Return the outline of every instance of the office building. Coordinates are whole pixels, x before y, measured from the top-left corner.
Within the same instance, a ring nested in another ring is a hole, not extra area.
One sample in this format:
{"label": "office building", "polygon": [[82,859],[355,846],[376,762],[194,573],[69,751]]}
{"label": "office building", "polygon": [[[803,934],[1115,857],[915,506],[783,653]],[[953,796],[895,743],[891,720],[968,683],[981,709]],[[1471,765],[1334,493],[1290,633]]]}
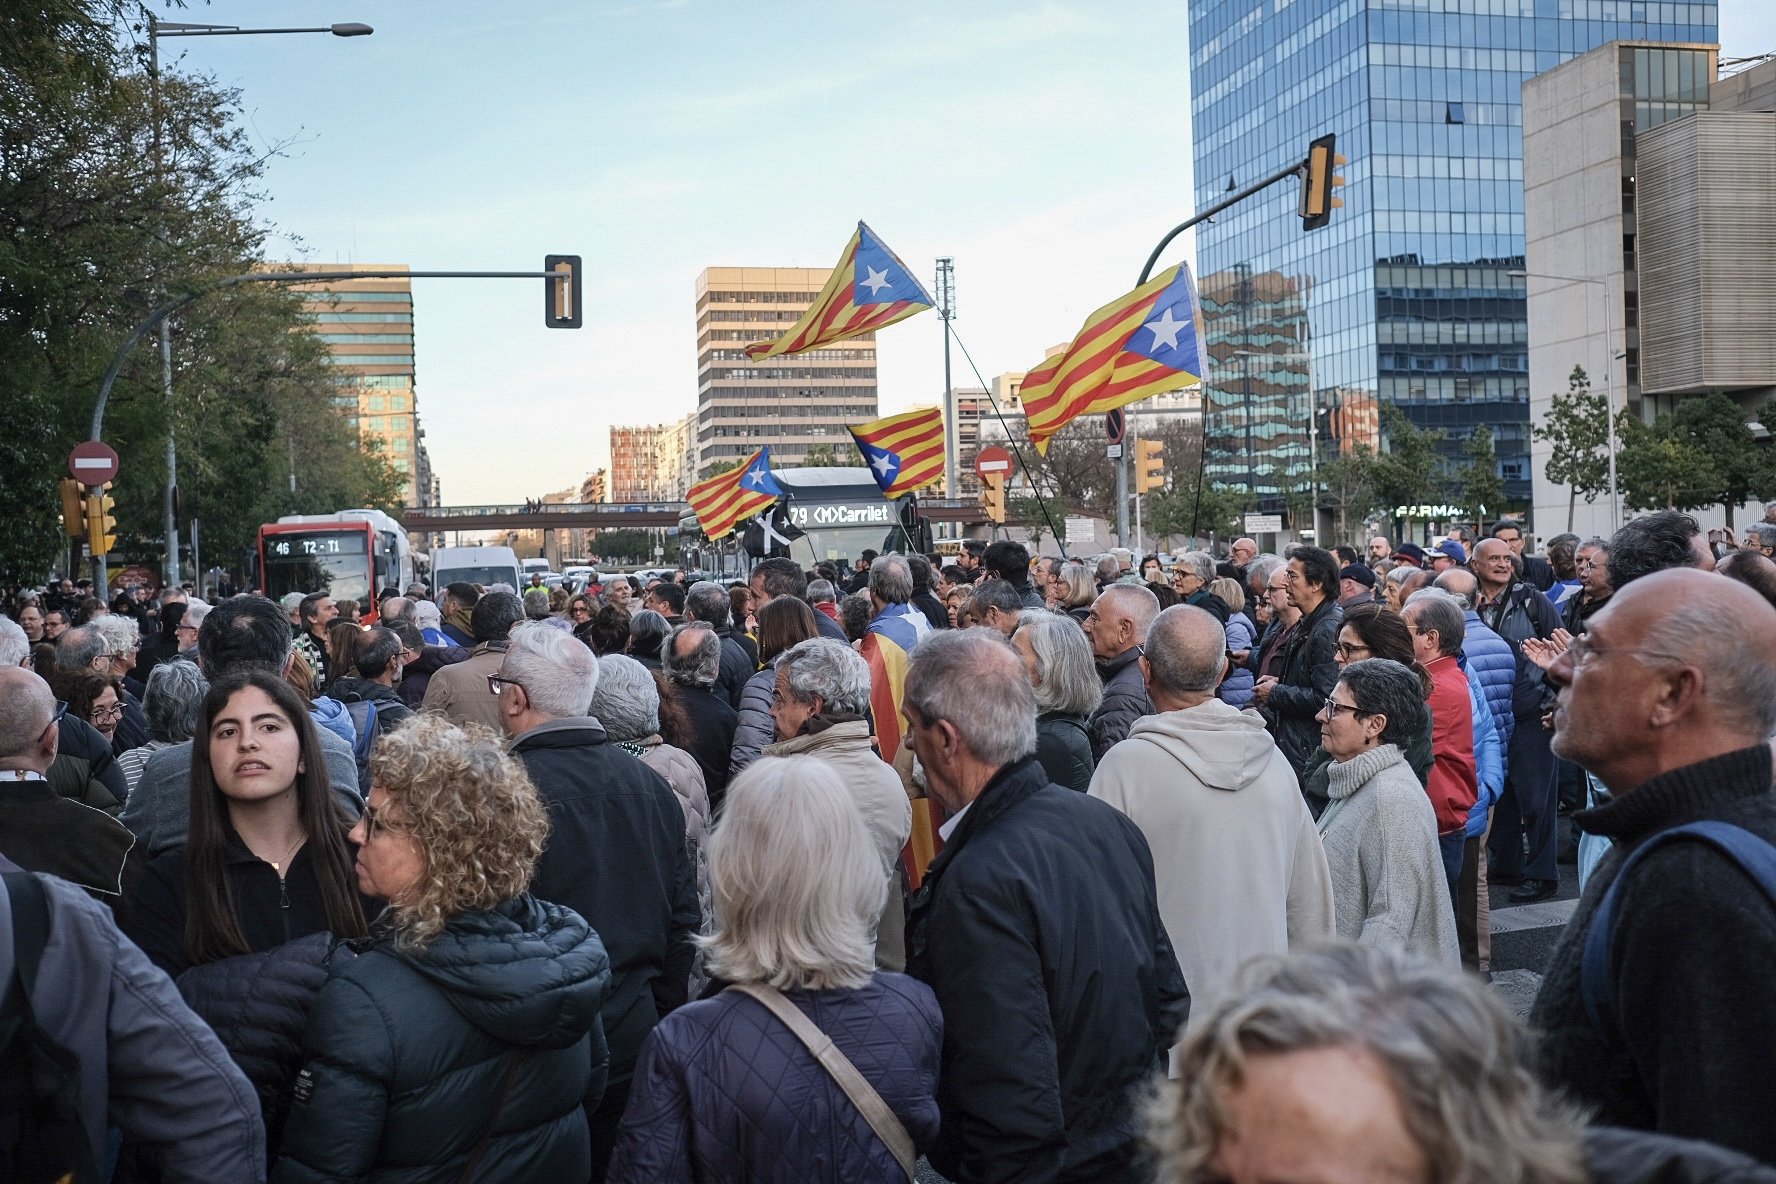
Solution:
{"label": "office building", "polygon": [[818,295],[831,273],[828,269],[710,267],[697,276],[695,303],[698,371],[695,474],[700,478],[714,467],[734,465],[763,445],[770,445],[774,465],[794,466],[814,447],[834,448],[851,442],[847,427],[878,417],[875,339],[872,333],[789,357],[774,357],[755,363],[744,354],[746,344],[774,339],[792,327]]}
{"label": "office building", "polygon": [[[341,388],[335,400],[344,414],[353,419],[362,439],[378,440],[384,456],[405,479],[404,505],[419,507],[436,504],[439,483],[423,443],[425,435],[419,419],[415,387],[414,315],[410,280],[398,278],[370,278],[295,285],[304,298],[304,314],[313,322],[316,335],[328,346]],[[403,265],[382,264],[328,265],[328,271],[390,271]]]}
{"label": "office building", "polygon": [[690,413],[670,423],[639,426],[612,426],[609,430],[611,461],[608,486],[610,501],[614,503],[681,501],[695,478],[696,413]]}
{"label": "office building", "polygon": [[[1719,390],[1737,398],[1749,415],[1776,393],[1776,344],[1767,327],[1776,315],[1776,62],[1717,78],[1718,48],[1710,44],[1625,41],[1600,47],[1531,80],[1523,89],[1531,411],[1540,420],[1576,365],[1587,372],[1592,390],[1647,422],[1674,410],[1683,398]],[[1606,492],[1588,504],[1545,475],[1548,444],[1535,443],[1535,505],[1543,534],[1564,529],[1607,535],[1620,520]]]}
{"label": "office building", "polygon": [[1189,7],[1197,208],[1304,158],[1313,137],[1335,132],[1346,185],[1328,226],[1304,233],[1297,213],[1298,188],[1285,183],[1223,213],[1195,232],[1211,362],[1207,416],[1221,479],[1242,485],[1248,465],[1258,495],[1281,493],[1273,474],[1296,469],[1317,450],[1322,459],[1356,440],[1375,444],[1376,434],[1333,435],[1378,424],[1380,405],[1397,406],[1418,426],[1446,430],[1449,459],[1458,461],[1467,437],[1482,423],[1493,429],[1508,505],[1526,505],[1531,496],[1528,346],[1524,270],[1522,82],[1600,44],[1627,37],[1696,42],[1715,40],[1715,4],[1617,0],[1459,0],[1431,5],[1400,0],[1358,0],[1276,6],[1265,0],[1205,0]]}

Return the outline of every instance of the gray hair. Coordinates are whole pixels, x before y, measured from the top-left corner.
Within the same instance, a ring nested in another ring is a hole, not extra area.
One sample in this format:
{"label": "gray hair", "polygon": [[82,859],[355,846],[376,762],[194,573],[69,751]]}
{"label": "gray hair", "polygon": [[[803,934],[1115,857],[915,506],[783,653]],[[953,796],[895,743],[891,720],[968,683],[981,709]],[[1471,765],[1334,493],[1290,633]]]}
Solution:
{"label": "gray hair", "polygon": [[1022,663],[999,632],[981,627],[962,630],[947,630],[928,635],[913,652],[905,683],[904,700],[928,723],[950,721],[975,757],[989,765],[1002,767],[1034,752],[1036,744],[1036,705],[1034,691]]}
{"label": "gray hair", "polygon": [[776,667],[785,676],[790,693],[802,704],[817,696],[822,699],[826,713],[837,712],[862,715],[868,709],[871,690],[870,674],[867,662],[849,646],[830,638],[815,638],[798,643],[779,656]]}
{"label": "gray hair", "polygon": [[809,604],[832,603],[837,603],[837,592],[832,582],[824,579],[817,579],[808,583],[806,596]]}
{"label": "gray hair", "polygon": [[91,628],[95,629],[103,640],[105,656],[122,656],[133,652],[140,642],[140,629],[135,619],[127,615],[108,613],[94,618],[89,624]]}
{"label": "gray hair", "polygon": [[1095,569],[1098,576],[1106,580],[1114,580],[1118,576],[1120,569],[1119,563],[1114,555],[1106,554],[1097,559]]}
{"label": "gray hair", "polygon": [[526,618],[535,621],[547,619],[550,614],[550,595],[548,590],[539,587],[529,589],[523,594],[523,607]]}
{"label": "gray hair", "polygon": [[1385,716],[1386,723],[1379,739],[1381,743],[1402,745],[1429,726],[1429,717],[1424,684],[1419,675],[1408,667],[1389,659],[1371,658],[1348,664],[1339,673],[1338,682],[1348,686],[1356,708],[1364,713]]}
{"label": "gray hair", "polygon": [[94,661],[107,653],[106,640],[92,623],[67,630],[56,641],[56,665],[58,669],[65,670],[90,668]]}
{"label": "gray hair", "polygon": [[1213,556],[1204,551],[1189,551],[1178,557],[1174,566],[1181,565],[1197,576],[1206,586],[1216,578],[1216,562]]}
{"label": "gray hair", "polygon": [[21,667],[31,655],[31,645],[27,636],[20,625],[10,618],[0,616],[0,667]]}
{"label": "gray hair", "polygon": [[278,602],[285,613],[295,613],[299,608],[302,602],[306,598],[306,594],[301,592],[289,592]]}
{"label": "gray hair", "polygon": [[414,602],[401,596],[385,598],[378,606],[378,618],[385,625],[389,625],[400,619],[412,619]]}
{"label": "gray hair", "polygon": [[1154,621],[1160,613],[1160,607],[1156,595],[1143,585],[1119,583],[1106,588],[1095,603],[1121,613],[1129,618],[1133,639],[1136,644],[1144,643]]}
{"label": "gray hair", "polygon": [[685,620],[706,623],[713,629],[720,629],[728,624],[731,616],[731,600],[726,590],[714,581],[695,582],[686,592],[684,614]]}
{"label": "gray hair", "polygon": [[[1641,648],[1650,654],[1686,655],[1684,662],[1706,672],[1703,694],[1709,706],[1723,717],[1741,724],[1750,738],[1748,744],[1776,735],[1776,664],[1764,645],[1746,645],[1737,628],[1722,628],[1720,605],[1715,600],[1681,596],[1672,597],[1666,610],[1651,619],[1644,629]],[[1731,621],[1736,626],[1745,623],[1757,625],[1756,634],[1767,636],[1771,616],[1758,609],[1759,622]]]}
{"label": "gray hair", "polygon": [[[707,689],[715,684],[719,676],[721,649],[721,639],[707,623],[699,620],[685,623],[673,628],[662,648],[661,656],[663,672],[673,683]],[[699,634],[690,653],[682,656],[679,652],[679,637],[692,632]]]}
{"label": "gray hair", "polygon": [[970,598],[975,615],[982,618],[988,609],[997,609],[1000,613],[1014,616],[1020,613],[1023,608],[1022,598],[1016,589],[1006,580],[994,578],[983,580],[975,586]]}
{"label": "gray hair", "polygon": [[150,673],[143,696],[143,706],[152,740],[170,743],[180,743],[194,738],[199,711],[209,688],[208,680],[195,664],[185,660],[175,659],[158,663]]}
{"label": "gray hair", "polygon": [[1157,689],[1179,696],[1212,692],[1219,686],[1226,664],[1226,629],[1210,613],[1191,605],[1177,604],[1159,613],[1148,633],[1143,654],[1147,661],[1151,681]]}
{"label": "gray hair", "polygon": [[1397,1097],[1408,1134],[1426,1159],[1428,1179],[1468,1181],[1472,1184],[1583,1184],[1591,1178],[1582,1160],[1583,1117],[1576,1107],[1545,1087],[1533,1071],[1529,1036],[1493,991],[1473,977],[1386,946],[1345,943],[1253,961],[1240,971],[1239,985],[1193,1025],[1180,1048],[1176,1078],[1164,1084],[1149,1109],[1149,1134],[1162,1160],[1164,1178],[1177,1184],[1208,1184],[1222,1177],[1210,1167],[1230,1130],[1228,1094],[1245,1080],[1250,1058],[1327,1049],[1361,1049],[1378,1063]]}
{"label": "gray hair", "polygon": [[206,601],[199,599],[192,599],[187,602],[185,613],[181,619],[180,624],[192,627],[200,627],[203,621],[209,614],[213,606]]}
{"label": "gray hair", "polygon": [[1076,608],[1089,606],[1098,594],[1097,585],[1091,573],[1084,564],[1077,562],[1069,562],[1060,568],[1060,578],[1065,582],[1067,589],[1063,602],[1066,608]]}
{"label": "gray hair", "polygon": [[632,614],[630,620],[630,640],[629,649],[631,653],[647,653],[658,659],[663,659],[665,645],[671,628],[665,616],[654,610],[642,609]]}
{"label": "gray hair", "polygon": [[1098,708],[1102,698],[1102,683],[1097,674],[1090,645],[1078,623],[1066,615],[1035,609],[1022,611],[1016,635],[1027,639],[1035,656],[1035,701],[1039,711],[1088,716]]}
{"label": "gray hair", "polygon": [[913,594],[913,581],[910,567],[904,557],[896,554],[883,554],[871,562],[867,589],[876,598],[888,604],[906,604]]}
{"label": "gray hair", "polygon": [[1269,580],[1274,571],[1284,563],[1280,556],[1269,553],[1265,553],[1256,557],[1246,565],[1245,569],[1247,585],[1262,592],[1268,585]]}
{"label": "gray hair", "polygon": [[552,718],[574,718],[589,715],[597,685],[599,668],[591,651],[569,633],[542,622],[523,622],[511,628],[501,671],[523,686],[532,708]]}
{"label": "gray hair", "polygon": [[[1459,567],[1452,567],[1437,575],[1431,582],[1432,589],[1441,591],[1455,599],[1464,611],[1475,608],[1478,601],[1478,582],[1472,571]],[[1409,573],[1416,569],[1407,569]]]}
{"label": "gray hair", "polygon": [[1776,524],[1760,523],[1749,524],[1745,530],[1745,542],[1750,543],[1753,537],[1756,536],[1758,546],[1776,547]]}
{"label": "gray hair", "polygon": [[889,880],[854,797],[831,766],[813,757],[764,757],[750,764],[728,787],[722,813],[707,847],[714,927],[707,937],[696,939],[706,952],[706,964],[712,976],[736,983],[765,983],[780,989],[855,989],[868,982],[875,967],[875,929],[886,900]]}
{"label": "gray hair", "polygon": [[590,712],[603,725],[611,742],[631,742],[643,740],[659,732],[660,692],[651,672],[639,661],[623,655],[611,654],[598,659],[599,674]]}
{"label": "gray hair", "polygon": [[410,619],[420,630],[437,629],[441,626],[442,616],[439,607],[431,600],[416,600],[411,603]]}
{"label": "gray hair", "polygon": [[1609,540],[1600,536],[1591,536],[1579,544],[1575,551],[1590,549],[1599,550],[1607,554],[1610,546]]}
{"label": "gray hair", "polygon": [[43,677],[21,667],[0,668],[0,696],[4,697],[7,709],[0,713],[0,758],[21,757],[33,752],[54,717],[56,698]]}
{"label": "gray hair", "polygon": [[1408,611],[1403,614],[1409,622],[1421,631],[1434,630],[1438,633],[1439,653],[1444,656],[1455,656],[1461,654],[1466,628],[1464,607],[1457,597],[1439,588],[1430,587],[1417,590],[1408,597],[1404,606]]}

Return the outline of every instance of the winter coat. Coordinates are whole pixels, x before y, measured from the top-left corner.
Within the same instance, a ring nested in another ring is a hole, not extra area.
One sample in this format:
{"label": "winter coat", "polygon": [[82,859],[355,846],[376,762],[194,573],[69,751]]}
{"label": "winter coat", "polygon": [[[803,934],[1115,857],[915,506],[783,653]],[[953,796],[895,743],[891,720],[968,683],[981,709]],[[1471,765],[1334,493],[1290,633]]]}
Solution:
{"label": "winter coat", "polygon": [[730,777],[730,768],[738,722],[737,713],[720,690],[679,684],[675,688],[680,705],[684,708],[690,727],[690,743],[685,746],[702,770],[713,810],[718,812]]}
{"label": "winter coat", "polygon": [[[1227,674],[1216,694],[1223,702],[1240,709],[1251,706],[1255,677],[1250,667],[1230,664]],[[1255,648],[1255,632],[1251,621],[1244,613],[1230,615],[1225,624],[1226,646],[1229,652],[1249,651]]]}
{"label": "winter coat", "polygon": [[1467,678],[1455,656],[1441,656],[1426,665],[1434,686],[1428,703],[1433,721],[1433,764],[1426,787],[1436,815],[1439,836],[1463,833],[1471,810],[1478,797],[1478,788],[1472,707]]}
{"label": "winter coat", "polygon": [[[905,1174],[848,1097],[793,1032],[758,1002],[733,991],[685,1007],[662,1021],[645,1044],[607,1179],[612,1184],[697,1180],[701,1184],[805,1184],[819,1180],[853,1184],[904,1184]],[[937,1082],[944,1023],[931,989],[904,974],[878,973],[861,989],[784,992],[833,1042],[890,1107],[920,1150],[930,1147],[938,1132]]]}
{"label": "winter coat", "polygon": [[775,741],[775,722],[771,712],[776,675],[775,666],[768,666],[752,675],[742,690],[729,763],[729,779],[737,775],[760,756],[764,748]]}
{"label": "winter coat", "polygon": [[[635,756],[667,782],[676,795],[685,819],[685,841],[695,878],[701,930],[707,932],[712,916],[712,902],[708,870],[707,844],[711,819],[711,810],[702,771],[690,754],[680,748],[667,744],[656,734],[636,742],[619,742],[617,746]],[[700,994],[706,979],[701,969],[703,953],[700,949],[695,955],[688,990],[690,998]]]}
{"label": "winter coat", "polygon": [[319,731],[332,734],[349,746],[355,745],[357,736],[356,726],[340,700],[325,695],[309,702],[309,715]]}
{"label": "winter coat", "polygon": [[911,804],[898,775],[873,747],[869,724],[862,719],[840,717],[826,727],[821,716],[808,721],[818,727],[766,748],[765,756],[810,756],[821,760],[833,769],[858,806],[876,849],[890,891],[877,928],[877,965],[887,969],[899,970],[905,967],[904,902],[900,886],[900,855],[910,836],[912,825]]}
{"label": "winter coat", "polygon": [[1513,695],[1517,677],[1517,658],[1512,646],[1487,626],[1473,609],[1467,609],[1464,614],[1466,624],[1462,652],[1464,664],[1477,676],[1483,688],[1498,730],[1501,748],[1508,748],[1514,727]]}
{"label": "winter coat", "polygon": [[1186,599],[1185,603],[1203,610],[1213,616],[1225,627],[1228,623],[1231,611],[1227,603],[1219,596],[1205,589],[1200,589]]}
{"label": "winter coat", "polygon": [[1088,728],[1094,762],[1101,761],[1110,748],[1125,737],[1135,720],[1154,711],[1139,666],[1140,647],[1132,647],[1113,659],[1096,661],[1097,670],[1103,685],[1103,698],[1091,717]]}
{"label": "winter coat", "polygon": [[1593,1126],[1584,1133],[1584,1164],[1591,1184],[1776,1184],[1776,1168],[1710,1143],[1606,1126]]}
{"label": "winter coat", "polygon": [[1488,829],[1490,812],[1502,791],[1505,780],[1505,754],[1492,711],[1478,678],[1471,670],[1466,674],[1469,690],[1471,719],[1473,726],[1477,789],[1476,803],[1469,810],[1464,833],[1468,839],[1483,837]]}
{"label": "winter coat", "polygon": [[1585,633],[1590,618],[1609,604],[1610,596],[1599,599],[1589,599],[1581,590],[1567,599],[1559,608],[1564,627],[1576,637]]}
{"label": "winter coat", "polygon": [[1066,788],[1083,791],[1089,787],[1095,766],[1091,742],[1088,717],[1058,712],[1046,712],[1038,715],[1036,756],[1051,781]]}
{"label": "winter coat", "polygon": [[550,815],[551,829],[530,890],[540,899],[560,904],[586,918],[608,953],[610,982],[603,1004],[603,1030],[610,1049],[610,1086],[623,1091],[643,1039],[663,1015],[686,1002],[693,953],[692,940],[700,923],[694,875],[685,840],[685,815],[667,782],[633,756],[610,743],[597,721],[583,717],[551,721],[513,738],[510,751],[523,762]]}
{"label": "winter coat", "polygon": [[1458,967],[1459,961],[1454,913],[1438,845],[1436,819],[1429,798],[1396,745],[1383,744],[1329,767],[1331,803],[1318,822],[1332,880],[1338,938],[1392,947]]}
{"label": "winter coat", "polygon": [[25,870],[57,876],[81,887],[115,909],[129,890],[133,891],[142,861],[129,858],[136,839],[122,823],[105,812],[57,795],[49,780],[0,780],[0,853]]}
{"label": "winter coat", "polygon": [[480,1182],[582,1181],[590,1175],[589,1138],[581,1104],[601,1095],[606,1056],[598,1012],[611,975],[602,943],[582,918],[567,908],[524,895],[493,909],[451,916],[443,932],[422,949],[405,950],[386,937],[332,972],[313,1006],[304,1044],[305,1055],[273,1179],[288,1184],[312,1181],[455,1182],[484,1136],[488,1142],[473,1179]]}
{"label": "winter coat", "polygon": [[1769,971],[1776,945],[1776,910],[1735,862],[1708,843],[1693,840],[1668,842],[1635,866],[1618,899],[1608,965],[1616,996],[1615,1021],[1602,1031],[1589,1018],[1580,986],[1581,957],[1601,898],[1619,876],[1624,860],[1656,833],[1702,819],[1728,822],[1776,844],[1776,810],[1770,745],[1759,744],[1663,773],[1572,818],[1579,829],[1614,841],[1590,878],[1551,958],[1528,1020],[1539,1034],[1545,1075],[1602,1122],[1713,1142],[1776,1163],[1776,1077],[1771,1071],[1768,1029],[1776,1007],[1776,979]]}
{"label": "winter coat", "polygon": [[343,676],[334,681],[328,696],[346,705],[358,702],[374,703],[376,709],[376,727],[379,735],[411,718],[414,712],[401,698],[395,687],[356,676]]}
{"label": "winter coat", "polygon": [[722,641],[718,676],[714,691],[737,711],[741,703],[741,695],[747,683],[758,670],[756,644],[742,632],[729,625],[715,631]]}
{"label": "winter coat", "polygon": [[437,631],[427,631],[427,644],[413,660],[403,666],[403,677],[398,689],[401,698],[409,707],[418,710],[423,704],[432,676],[441,668],[466,660],[470,656],[471,650],[447,642]]}
{"label": "winter coat", "polygon": [[910,970],[936,992],[944,1018],[944,1054],[939,1086],[942,1128],[929,1160],[945,1177],[981,1183],[1138,1180],[1137,1094],[1159,1068],[1189,1008],[1189,996],[1158,912],[1152,856],[1136,824],[1105,803],[1051,784],[1032,756],[1002,768],[961,815],[910,904],[907,935]]}
{"label": "winter coat", "polygon": [[950,627],[947,607],[928,589],[914,594],[909,602],[913,608],[923,614],[934,630],[946,629]]}
{"label": "winter coat", "polygon": [[111,744],[91,725],[72,714],[65,714],[58,725],[59,742],[57,756],[46,775],[58,795],[116,816],[122,811],[131,789],[122,770],[116,763]]}
{"label": "winter coat", "polygon": [[118,691],[124,709],[111,741],[113,757],[147,744],[152,737],[139,693],[126,685]]}
{"label": "winter coat", "polygon": [[1259,717],[1212,698],[1194,707],[1150,715],[1136,722],[1127,739],[1110,750],[1092,778],[1090,794],[1124,812],[1141,830],[1153,854],[1160,912],[1199,1015],[1207,1013],[1231,984],[1236,970],[1249,958],[1333,938],[1333,895],[1325,854],[1291,769]]}
{"label": "winter coat", "polygon": [[1283,646],[1279,666],[1272,664],[1279,680],[1271,692],[1265,707],[1274,721],[1274,732],[1278,745],[1300,779],[1304,779],[1307,760],[1320,743],[1320,728],[1316,716],[1337,682],[1336,639],[1342,624],[1342,610],[1328,597],[1310,614],[1303,616]]}
{"label": "winter coat", "polygon": [[489,692],[488,676],[497,675],[503,663],[507,642],[497,641],[476,645],[467,659],[441,667],[432,674],[422,701],[422,709],[443,715],[452,722],[459,725],[470,722],[479,723],[497,732],[501,727],[497,697]]}
{"label": "winter coat", "polygon": [[[1522,642],[1532,637],[1546,639],[1561,625],[1560,616],[1547,597],[1528,583],[1519,582],[1511,585],[1496,604],[1476,610],[1482,621],[1511,646],[1514,655],[1520,655]],[[1538,727],[1551,693],[1547,687],[1541,669],[1519,658],[1516,673],[1513,703],[1516,722]]]}

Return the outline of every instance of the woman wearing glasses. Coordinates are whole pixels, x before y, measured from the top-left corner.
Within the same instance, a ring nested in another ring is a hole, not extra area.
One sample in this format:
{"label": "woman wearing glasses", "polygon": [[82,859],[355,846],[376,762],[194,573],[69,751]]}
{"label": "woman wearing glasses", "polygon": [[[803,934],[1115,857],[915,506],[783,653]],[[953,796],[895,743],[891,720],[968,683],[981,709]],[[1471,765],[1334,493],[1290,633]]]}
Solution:
{"label": "woman wearing glasses", "polygon": [[58,671],[53,681],[57,697],[67,703],[69,712],[89,724],[102,735],[107,745],[114,745],[117,732],[125,711],[121,678],[111,673],[102,674],[86,669]]}
{"label": "woman wearing glasses", "polygon": [[1421,677],[1399,662],[1372,658],[1347,663],[1319,715],[1322,745],[1333,761],[1327,769],[1330,801],[1318,821],[1333,885],[1336,926],[1338,937],[1405,949],[1455,967],[1459,962],[1455,922],[1437,836],[1437,823],[1431,801],[1400,749],[1406,738],[1429,725]]}
{"label": "woman wearing glasses", "polygon": [[356,874],[363,892],[390,901],[373,939],[356,959],[335,965],[312,1010],[304,1042],[304,1054],[275,1180],[404,1179],[498,1181],[586,1180],[590,1175],[590,1144],[582,1106],[602,1097],[607,1058],[599,1014],[610,980],[609,960],[598,937],[576,912],[529,895],[532,873],[548,832],[548,816],[522,765],[486,731],[465,732],[436,715],[423,715],[384,737],[372,761],[373,790],[350,840],[357,845]]}

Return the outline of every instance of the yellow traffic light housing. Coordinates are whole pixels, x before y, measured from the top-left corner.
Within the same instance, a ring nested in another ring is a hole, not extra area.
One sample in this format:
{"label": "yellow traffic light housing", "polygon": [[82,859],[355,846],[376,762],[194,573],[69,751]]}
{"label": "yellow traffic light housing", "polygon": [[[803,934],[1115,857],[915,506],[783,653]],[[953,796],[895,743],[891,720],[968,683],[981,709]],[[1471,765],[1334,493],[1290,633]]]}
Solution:
{"label": "yellow traffic light housing", "polygon": [[1299,210],[1304,230],[1312,230],[1329,224],[1332,210],[1343,206],[1342,200],[1333,190],[1345,186],[1345,179],[1333,171],[1349,161],[1335,150],[1336,136],[1328,133],[1311,141],[1307,158],[1300,171],[1302,186]]}
{"label": "yellow traffic light housing", "polygon": [[1143,493],[1162,488],[1166,482],[1163,441],[1158,440],[1137,440],[1136,446],[1135,492]]}
{"label": "yellow traffic light housing", "polygon": [[106,491],[111,487],[107,484],[87,494],[85,501],[85,520],[88,545],[93,555],[107,555],[115,545],[116,522],[113,512],[116,504]]}
{"label": "yellow traffic light housing", "polygon": [[986,475],[983,479],[984,484],[981,494],[981,503],[988,521],[998,524],[1003,524],[1005,520],[1005,475],[995,473]]}
{"label": "yellow traffic light housing", "polygon": [[80,481],[70,478],[62,478],[59,484],[61,503],[62,521],[65,533],[70,539],[79,539],[87,535],[82,487]]}

